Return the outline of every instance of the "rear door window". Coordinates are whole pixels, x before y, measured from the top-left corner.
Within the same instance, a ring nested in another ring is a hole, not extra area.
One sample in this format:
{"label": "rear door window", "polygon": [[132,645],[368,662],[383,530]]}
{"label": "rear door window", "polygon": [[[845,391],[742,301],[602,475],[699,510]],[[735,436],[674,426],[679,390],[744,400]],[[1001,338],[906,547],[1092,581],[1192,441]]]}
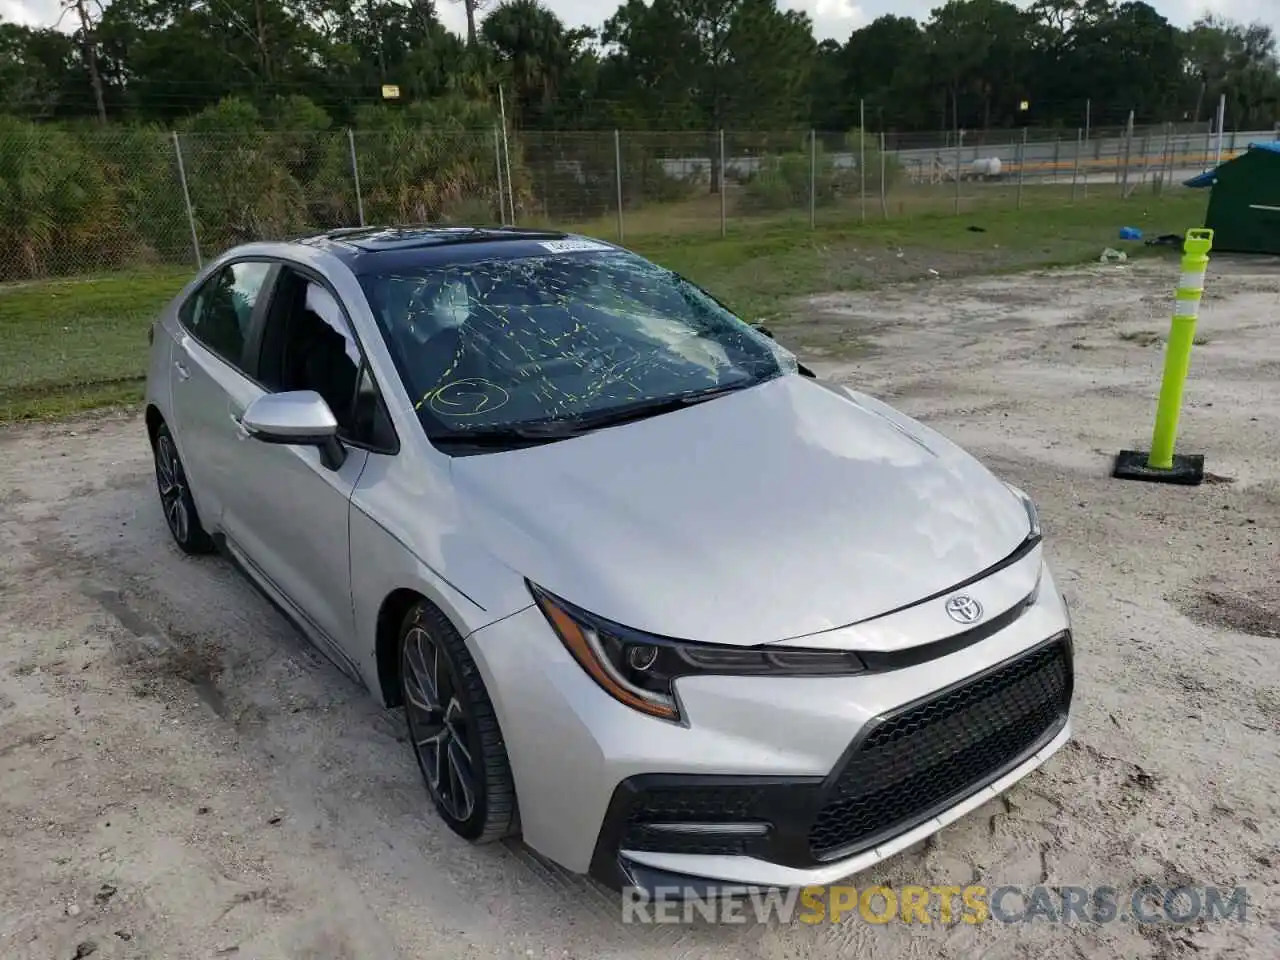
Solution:
{"label": "rear door window", "polygon": [[254,309],[272,267],[271,263],[259,261],[243,261],[228,265],[213,275],[183,306],[180,312],[181,321],[194,337],[224,360],[241,370]]}

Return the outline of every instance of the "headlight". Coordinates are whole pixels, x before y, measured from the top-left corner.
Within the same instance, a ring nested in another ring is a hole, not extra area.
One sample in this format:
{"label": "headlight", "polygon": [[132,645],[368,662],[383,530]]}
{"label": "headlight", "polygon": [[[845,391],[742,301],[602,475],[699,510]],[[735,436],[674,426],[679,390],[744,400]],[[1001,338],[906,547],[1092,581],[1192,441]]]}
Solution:
{"label": "headlight", "polygon": [[1026,512],[1030,527],[1028,539],[1038,540],[1041,536],[1041,528],[1037,509],[1034,503],[1027,493],[1012,484],[1006,483],[1008,488],[1021,502]]}
{"label": "headlight", "polygon": [[536,602],[567,649],[598,685],[620,702],[649,715],[669,720],[680,719],[673,684],[679,677],[693,675],[724,675],[815,676],[856,674],[866,669],[855,653],[844,651],[812,650],[769,646],[739,647],[683,642],[641,633],[583,611],[530,583],[529,588]]}

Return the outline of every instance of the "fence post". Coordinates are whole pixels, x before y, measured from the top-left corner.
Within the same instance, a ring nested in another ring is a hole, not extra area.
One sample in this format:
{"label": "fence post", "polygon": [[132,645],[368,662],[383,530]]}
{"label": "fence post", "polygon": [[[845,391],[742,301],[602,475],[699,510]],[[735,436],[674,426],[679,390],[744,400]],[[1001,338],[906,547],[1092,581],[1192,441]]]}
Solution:
{"label": "fence post", "polygon": [[1162,196],[1167,186],[1166,181],[1169,156],[1171,149],[1172,123],[1166,121],[1164,142],[1160,156],[1159,175],[1154,179],[1157,194]]}
{"label": "fence post", "polygon": [[1016,205],[1019,210],[1023,205],[1023,196],[1024,174],[1026,163],[1026,158],[1028,138],[1028,128],[1023,126],[1021,142],[1018,149],[1018,177],[1017,182]]}
{"label": "fence post", "polygon": [[718,132],[719,142],[719,158],[720,216],[720,234],[722,238],[727,236],[726,192],[727,188],[727,178],[725,146],[725,133],[722,127]]}
{"label": "fence post", "polygon": [[865,148],[865,100],[860,100],[860,119],[859,123],[860,137],[859,149],[860,153],[859,160],[860,188],[860,221],[865,224],[866,220],[866,181]]}
{"label": "fence post", "polygon": [[1223,148],[1223,140],[1225,125],[1226,93],[1224,91],[1220,96],[1219,105],[1217,113],[1217,144],[1214,163],[1215,168],[1221,164]]}
{"label": "fence post", "polygon": [[954,214],[959,217],[961,210],[961,151],[962,133],[958,127],[955,132],[956,136],[954,177],[955,182],[954,203]]}
{"label": "fence post", "polygon": [[[1091,99],[1086,99],[1086,111],[1084,133],[1084,145],[1087,151],[1089,147],[1091,136]],[[1088,168],[1086,169],[1083,187],[1083,195],[1086,201],[1088,197],[1089,175]]]}
{"label": "fence post", "polygon": [[1073,173],[1071,200],[1073,204],[1076,202],[1081,162],[1081,157],[1083,145],[1082,139],[1083,135],[1082,129],[1078,128],[1075,158]]}
{"label": "fence post", "polygon": [[348,126],[347,133],[349,145],[351,165],[357,203],[359,224],[363,228],[366,224],[362,196],[356,148],[352,129]]}
{"label": "fence post", "polygon": [[882,214],[882,218],[888,220],[887,194],[887,181],[886,139],[884,132],[879,133],[880,149],[880,195]]}
{"label": "fence post", "polygon": [[180,145],[179,133],[175,130],[172,135],[178,170],[191,236],[195,258],[198,270],[202,269],[202,257],[198,237],[196,223],[188,186],[183,157]]}
{"label": "fence post", "polygon": [[1124,154],[1123,171],[1121,177],[1121,198],[1127,198],[1134,127],[1135,110],[1130,110],[1124,142]]}
{"label": "fence post", "polygon": [[811,229],[816,229],[816,185],[817,163],[816,130],[811,129],[810,134],[810,180],[809,203],[809,220]]}
{"label": "fence post", "polygon": [[506,182],[509,202],[510,226],[516,226],[516,213],[514,191],[514,183],[511,172],[510,151],[510,141],[504,119],[502,128],[504,147]]}
{"label": "fence post", "polygon": [[495,166],[497,181],[500,218],[501,226],[507,226],[505,194],[503,182],[501,147],[501,142],[498,125],[494,124],[493,131],[495,155]]}
{"label": "fence post", "polygon": [[614,135],[617,212],[617,225],[619,244],[624,241],[623,187],[622,176],[622,166],[620,146],[620,131],[615,128]]}
{"label": "fence post", "polygon": [[1055,134],[1054,147],[1053,174],[1053,182],[1055,186],[1058,181],[1058,176],[1060,159],[1061,137]]}

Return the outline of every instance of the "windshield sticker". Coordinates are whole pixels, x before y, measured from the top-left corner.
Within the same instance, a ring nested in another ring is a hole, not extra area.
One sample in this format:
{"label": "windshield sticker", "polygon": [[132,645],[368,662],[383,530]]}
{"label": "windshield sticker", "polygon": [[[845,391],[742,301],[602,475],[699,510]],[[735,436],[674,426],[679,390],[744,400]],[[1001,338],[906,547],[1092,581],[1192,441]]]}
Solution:
{"label": "windshield sticker", "polygon": [[509,393],[503,387],[480,378],[469,378],[449,382],[432,391],[426,398],[431,409],[438,413],[454,417],[475,416],[499,409],[509,401]]}
{"label": "windshield sticker", "polygon": [[611,246],[597,241],[573,239],[540,242],[540,246],[552,253],[606,251],[613,249]]}

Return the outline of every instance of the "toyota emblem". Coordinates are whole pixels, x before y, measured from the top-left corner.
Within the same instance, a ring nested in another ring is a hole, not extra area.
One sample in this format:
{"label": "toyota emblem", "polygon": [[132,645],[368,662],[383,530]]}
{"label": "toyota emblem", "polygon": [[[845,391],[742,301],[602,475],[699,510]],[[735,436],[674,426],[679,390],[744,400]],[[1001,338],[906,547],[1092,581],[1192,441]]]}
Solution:
{"label": "toyota emblem", "polygon": [[955,621],[962,624],[974,624],[982,617],[982,606],[978,601],[966,595],[957,595],[947,600],[945,607],[947,614]]}

